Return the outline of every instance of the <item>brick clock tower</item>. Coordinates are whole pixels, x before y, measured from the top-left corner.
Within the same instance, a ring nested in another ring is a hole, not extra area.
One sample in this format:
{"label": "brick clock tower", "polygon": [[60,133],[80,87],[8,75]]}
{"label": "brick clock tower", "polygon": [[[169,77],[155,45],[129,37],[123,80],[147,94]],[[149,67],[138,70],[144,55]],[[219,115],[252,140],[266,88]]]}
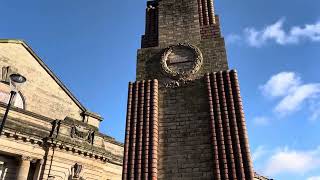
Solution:
{"label": "brick clock tower", "polygon": [[229,70],[227,60],[224,40],[220,30],[219,17],[215,15],[213,0],[155,0],[147,2],[145,34],[142,38],[142,47],[138,52],[136,76],[138,81],[129,84],[124,157],[123,166],[123,180],[159,180],[181,180],[192,179],[225,180],[229,179],[236,180],[252,180],[254,176],[244,115],[236,70]]}

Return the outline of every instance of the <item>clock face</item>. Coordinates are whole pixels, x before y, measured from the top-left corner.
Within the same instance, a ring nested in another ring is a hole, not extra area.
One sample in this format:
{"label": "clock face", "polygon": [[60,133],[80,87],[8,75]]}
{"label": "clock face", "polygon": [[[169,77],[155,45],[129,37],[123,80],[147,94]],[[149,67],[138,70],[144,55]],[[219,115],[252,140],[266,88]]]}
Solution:
{"label": "clock face", "polygon": [[194,52],[187,48],[181,47],[183,48],[178,48],[174,49],[170,54],[169,52],[166,62],[168,68],[173,71],[181,74],[185,72],[188,72],[192,70],[195,64],[196,57],[194,53]]}
{"label": "clock face", "polygon": [[179,44],[177,45],[171,46],[165,50],[164,54],[163,54],[161,62],[162,70],[168,75],[175,78],[181,79],[186,78],[197,72],[199,70],[202,63],[202,55],[199,49],[196,47],[192,45],[188,44]]}

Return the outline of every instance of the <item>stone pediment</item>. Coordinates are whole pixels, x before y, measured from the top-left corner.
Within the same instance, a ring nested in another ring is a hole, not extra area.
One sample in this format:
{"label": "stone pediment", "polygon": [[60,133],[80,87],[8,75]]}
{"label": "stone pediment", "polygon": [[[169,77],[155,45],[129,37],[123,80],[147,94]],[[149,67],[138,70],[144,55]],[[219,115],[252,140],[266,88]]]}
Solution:
{"label": "stone pediment", "polygon": [[54,119],[63,119],[68,116],[81,121],[85,119],[90,123],[98,127],[99,123],[102,119],[99,115],[92,116],[88,111],[72,93],[52,71],[36,54],[24,41],[18,40],[0,40],[0,77],[2,83],[8,83],[8,76],[11,73],[19,73],[27,78],[27,82],[21,91],[26,100],[26,110]]}

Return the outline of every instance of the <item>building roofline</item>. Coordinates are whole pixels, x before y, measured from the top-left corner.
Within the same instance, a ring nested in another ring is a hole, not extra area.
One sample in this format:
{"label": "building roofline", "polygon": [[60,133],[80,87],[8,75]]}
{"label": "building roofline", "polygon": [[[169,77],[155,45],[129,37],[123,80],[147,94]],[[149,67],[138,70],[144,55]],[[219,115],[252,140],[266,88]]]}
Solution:
{"label": "building roofline", "polygon": [[[56,82],[67,94],[80,108],[83,112],[84,113],[93,113],[89,111],[81,104],[81,103],[72,93],[62,82],[53,72],[41,59],[32,49],[25,41],[16,39],[0,39],[0,43],[9,43],[20,44],[24,46],[27,50],[37,61],[46,71]],[[96,115],[101,119],[102,121],[102,117],[100,115]]]}

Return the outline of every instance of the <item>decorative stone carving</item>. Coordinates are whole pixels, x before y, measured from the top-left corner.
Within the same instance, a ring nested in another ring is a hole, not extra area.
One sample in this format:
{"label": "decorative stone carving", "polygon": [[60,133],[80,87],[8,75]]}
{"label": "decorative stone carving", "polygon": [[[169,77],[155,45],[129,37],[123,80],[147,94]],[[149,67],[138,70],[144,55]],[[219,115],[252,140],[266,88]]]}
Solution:
{"label": "decorative stone carving", "polygon": [[2,69],[1,76],[1,81],[5,82],[9,82],[9,77],[11,70],[10,66],[5,66],[7,67],[2,67],[1,71]]}
{"label": "decorative stone carving", "polygon": [[76,125],[71,128],[71,137],[73,138],[77,138],[82,140],[86,140],[89,143],[93,144],[94,140],[94,135],[95,131],[89,129],[89,130],[86,129],[80,126],[79,126]]}
{"label": "decorative stone carving", "polygon": [[87,141],[91,144],[95,143],[94,142],[95,131],[91,130],[89,130],[87,138]]}
{"label": "decorative stone carving", "polygon": [[167,88],[174,88],[181,87],[181,86],[189,84],[189,83],[193,81],[189,79],[182,79],[180,80],[172,80],[166,81],[162,84]]}
{"label": "decorative stone carving", "polygon": [[49,175],[48,180],[55,180],[55,176],[50,176]]}
{"label": "decorative stone carving", "polygon": [[72,175],[72,179],[80,179],[80,174],[82,170],[83,166],[77,163],[76,164],[72,166],[71,171]]}
{"label": "decorative stone carving", "polygon": [[25,156],[24,155],[20,156],[21,161],[32,161],[33,159],[33,158],[29,156]]}
{"label": "decorative stone carving", "polygon": [[57,136],[58,136],[61,123],[61,120],[56,120],[51,123],[52,125],[52,129],[50,133],[50,136],[49,137],[53,138],[57,138]]}
{"label": "decorative stone carving", "polygon": [[162,71],[167,75],[174,79],[179,80],[186,80],[192,75],[196,73],[200,68],[203,62],[203,57],[201,51],[196,46],[189,44],[178,44],[169,47],[165,49],[165,51],[162,56],[161,62],[160,63]]}

